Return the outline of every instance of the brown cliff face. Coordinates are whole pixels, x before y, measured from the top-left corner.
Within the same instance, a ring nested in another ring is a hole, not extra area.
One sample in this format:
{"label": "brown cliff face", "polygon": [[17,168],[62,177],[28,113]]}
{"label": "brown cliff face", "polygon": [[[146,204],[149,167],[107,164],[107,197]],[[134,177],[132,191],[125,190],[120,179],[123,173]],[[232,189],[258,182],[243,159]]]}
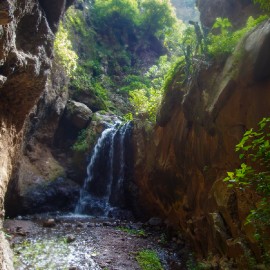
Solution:
{"label": "brown cliff face", "polygon": [[269,68],[265,70],[266,63],[270,64],[270,58],[268,54],[262,54],[270,45],[270,20],[250,34],[239,46],[233,55],[227,61],[224,67],[213,66],[200,68],[197,76],[189,86],[180,87],[177,83],[177,78],[181,78],[181,70],[176,76],[164,99],[157,125],[152,135],[145,136],[143,129],[138,127],[134,132],[135,152],[135,178],[139,188],[141,206],[150,213],[160,215],[166,219],[170,225],[181,228],[198,253],[205,256],[211,252],[234,258],[243,269],[247,269],[245,255],[249,248],[258,258],[259,250],[254,241],[251,228],[245,224],[245,219],[251,206],[255,203],[256,199],[253,194],[240,193],[227,188],[222,181],[227,172],[239,164],[234,149],[246,129],[256,126],[258,121],[263,117],[269,116],[270,84]]}
{"label": "brown cliff face", "polygon": [[[20,0],[16,1],[6,0],[0,2],[0,169],[0,201],[1,219],[4,215],[3,202],[8,182],[16,160],[15,157],[21,141],[21,132],[27,115],[44,89],[51,67],[52,52],[54,35],[49,24],[57,26],[60,16],[55,16],[48,21],[46,14],[40,6],[39,2],[35,0]],[[1,234],[0,245],[0,269],[12,269],[12,264],[7,246]],[[59,15],[65,8],[65,2],[60,1],[54,1],[55,3],[62,2],[59,6],[60,10]]]}

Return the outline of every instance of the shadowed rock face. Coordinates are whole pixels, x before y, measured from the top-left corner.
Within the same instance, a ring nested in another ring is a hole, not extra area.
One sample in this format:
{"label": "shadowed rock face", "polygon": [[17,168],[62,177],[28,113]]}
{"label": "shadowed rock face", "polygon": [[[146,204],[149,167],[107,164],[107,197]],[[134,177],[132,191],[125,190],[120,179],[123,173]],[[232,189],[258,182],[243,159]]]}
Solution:
{"label": "shadowed rock face", "polygon": [[[60,16],[65,8],[65,2],[59,0],[51,1],[56,5],[52,6],[48,5],[43,10],[37,0],[25,0],[15,1],[7,0],[0,3],[0,109],[0,204],[1,218],[4,214],[3,205],[3,200],[9,178],[16,162],[16,154],[21,141],[21,132],[27,115],[45,88],[47,78],[50,73],[54,35]],[[9,250],[0,235],[0,269],[12,269],[12,263],[9,257]],[[54,13],[60,15],[54,15],[52,19],[48,14],[51,8],[54,9]]]}
{"label": "shadowed rock face", "polygon": [[245,224],[245,219],[250,209],[257,200],[256,196],[252,194],[237,192],[227,188],[226,184],[222,181],[228,171],[239,165],[238,157],[234,151],[236,145],[246,129],[257,126],[258,121],[263,117],[269,116],[270,94],[270,78],[269,73],[265,71],[265,65],[270,63],[270,58],[267,53],[262,61],[261,55],[268,43],[270,32],[270,22],[268,21],[249,34],[226,63],[224,67],[214,66],[201,66],[197,76],[190,85],[181,87],[176,83],[181,77],[181,71],[175,76],[174,80],[164,99],[157,125],[153,133],[146,135],[145,130],[138,127],[134,129],[135,159],[135,176],[140,196],[140,202],[142,209],[147,209],[148,213],[160,215],[167,220],[168,224],[181,228],[191,242],[198,253],[204,256],[212,252],[233,258],[246,269],[244,255],[246,248],[251,249],[255,257],[259,257],[259,249],[253,238],[253,229]]}
{"label": "shadowed rock face", "polygon": [[259,14],[259,8],[254,6],[252,0],[197,0],[197,5],[200,12],[200,16],[201,22],[205,27],[210,29],[214,22],[217,17],[225,18],[229,18],[233,23],[236,28],[244,26],[246,21],[249,16]]}

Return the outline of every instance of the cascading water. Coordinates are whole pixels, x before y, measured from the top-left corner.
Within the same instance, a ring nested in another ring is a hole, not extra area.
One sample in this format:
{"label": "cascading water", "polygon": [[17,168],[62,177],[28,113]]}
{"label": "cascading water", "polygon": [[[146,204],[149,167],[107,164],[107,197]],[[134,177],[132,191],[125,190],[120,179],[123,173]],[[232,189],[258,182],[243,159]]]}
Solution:
{"label": "cascading water", "polygon": [[125,207],[125,200],[124,187],[126,171],[126,157],[127,155],[125,147],[126,140],[130,131],[131,123],[129,122],[122,126],[118,123],[104,130],[95,146],[88,165],[87,168],[87,176],[80,192],[80,197],[75,210],[75,214],[88,214],[98,216],[108,216],[116,209]]}

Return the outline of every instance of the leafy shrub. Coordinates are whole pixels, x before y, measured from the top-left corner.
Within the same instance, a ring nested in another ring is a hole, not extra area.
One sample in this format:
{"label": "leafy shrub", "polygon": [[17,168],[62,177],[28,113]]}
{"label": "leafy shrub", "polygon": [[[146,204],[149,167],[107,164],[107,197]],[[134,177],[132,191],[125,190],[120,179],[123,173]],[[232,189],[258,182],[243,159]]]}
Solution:
{"label": "leafy shrub", "polygon": [[[175,76],[179,71],[179,70],[183,70],[186,64],[185,59],[183,56],[178,58],[177,58],[175,62],[172,64],[165,77],[165,79],[163,87],[164,90],[162,91],[166,92],[169,90]],[[181,83],[182,81],[183,83],[186,78],[185,76],[180,79]],[[184,73],[183,74],[184,76]]]}
{"label": "leafy shrub", "polygon": [[64,28],[62,23],[60,23],[58,31],[55,38],[54,47],[56,60],[62,65],[67,75],[71,77],[73,76],[75,71],[77,67],[78,55],[73,51],[72,44],[69,38],[68,37],[68,33],[65,28]]}
{"label": "leafy shrub", "polygon": [[136,260],[137,260],[142,270],[163,270],[163,268],[156,252],[152,250],[143,250],[137,253],[139,254],[136,256]]}
{"label": "leafy shrub", "polygon": [[87,129],[85,129],[81,131],[78,136],[76,141],[72,147],[72,151],[73,150],[77,152],[84,152],[88,150],[89,146],[89,144],[87,140],[88,134]]}
{"label": "leafy shrub", "polygon": [[[236,146],[236,151],[240,153],[239,158],[244,161],[239,168],[232,172],[228,172],[227,177],[223,180],[229,183],[228,186],[236,188],[242,191],[255,190],[260,197],[260,200],[251,211],[247,218],[247,222],[253,224],[257,230],[256,236],[258,240],[266,239],[267,237],[264,230],[269,229],[270,223],[270,118],[263,118],[258,125],[258,130],[251,129],[245,132],[242,139]],[[267,250],[269,251],[269,246]]]}
{"label": "leafy shrub", "polygon": [[127,227],[117,227],[117,229],[119,229],[121,231],[125,232],[129,234],[134,235],[141,237],[143,237],[147,236],[146,232],[142,229],[131,229]]}
{"label": "leafy shrub", "polygon": [[220,29],[220,34],[217,35],[211,34],[208,37],[209,40],[208,51],[210,55],[216,58],[229,55],[235,48],[237,44],[243,36],[257,25],[266,19],[267,19],[267,16],[261,16],[256,19],[252,18],[254,17],[249,17],[246,23],[246,26],[243,28],[234,32],[230,30],[232,25],[231,24],[227,18],[217,18],[213,28]]}
{"label": "leafy shrub", "polygon": [[173,9],[171,4],[170,1],[166,0],[142,0],[140,6],[141,10],[140,23],[141,27],[144,29],[145,33],[157,35],[155,36],[159,37],[164,36],[167,32],[171,30],[171,28],[176,21],[176,16]]}

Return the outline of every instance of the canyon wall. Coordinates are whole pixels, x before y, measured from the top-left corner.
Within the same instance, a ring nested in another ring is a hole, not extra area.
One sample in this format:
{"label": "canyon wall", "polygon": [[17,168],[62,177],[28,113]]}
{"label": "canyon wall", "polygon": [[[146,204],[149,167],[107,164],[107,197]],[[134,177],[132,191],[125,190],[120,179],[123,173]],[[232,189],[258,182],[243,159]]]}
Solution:
{"label": "canyon wall", "polygon": [[229,189],[223,181],[227,171],[231,170],[239,165],[238,156],[234,150],[245,130],[257,126],[258,121],[263,117],[269,117],[270,93],[270,73],[267,67],[270,62],[270,54],[268,49],[270,45],[270,21],[267,21],[249,34],[241,43],[225,64],[211,65],[201,62],[199,66],[194,72],[194,80],[184,85],[180,84],[183,70],[179,70],[170,84],[164,98],[155,129],[151,133],[144,128],[137,126],[134,131],[135,157],[135,178],[138,185],[141,209],[146,209],[148,213],[159,215],[166,219],[167,224],[180,228],[192,244],[197,253],[205,257],[211,253],[218,254],[232,258],[237,262],[239,269],[248,269],[246,254],[252,254],[259,260],[261,250],[256,246],[253,234],[255,229],[245,223],[245,219],[250,209],[256,202],[256,195]]}
{"label": "canyon wall", "polygon": [[[54,33],[58,27],[59,20],[66,8],[68,3],[64,0],[54,1],[43,1],[39,2],[35,0],[6,0],[0,2],[0,168],[0,201],[1,221],[4,216],[4,197],[10,177],[14,168],[19,151],[21,142],[23,128],[25,119],[44,89],[51,69],[51,61],[53,57],[53,47]],[[8,246],[1,232],[0,247],[0,269],[12,269],[12,262],[10,252]]]}

